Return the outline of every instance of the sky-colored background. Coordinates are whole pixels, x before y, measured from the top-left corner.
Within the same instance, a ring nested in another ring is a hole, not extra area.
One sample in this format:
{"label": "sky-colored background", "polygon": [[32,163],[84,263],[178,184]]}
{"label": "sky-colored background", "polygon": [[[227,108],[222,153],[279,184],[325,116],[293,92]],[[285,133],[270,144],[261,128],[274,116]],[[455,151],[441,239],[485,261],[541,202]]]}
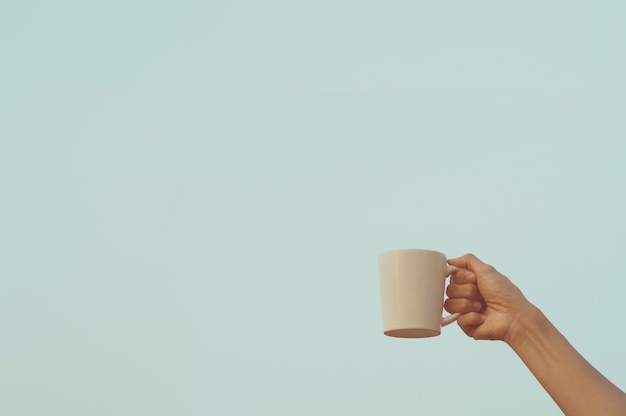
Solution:
{"label": "sky-colored background", "polygon": [[377,271],[377,253],[388,249],[410,247],[437,249],[455,257],[471,250],[509,276],[591,362],[622,389],[626,388],[624,320],[626,201],[626,3],[622,1],[439,2],[381,1],[40,1],[3,0],[0,7],[0,411],[3,415],[559,415],[558,409],[506,344],[470,340],[453,324],[435,339],[395,340],[382,336]]}

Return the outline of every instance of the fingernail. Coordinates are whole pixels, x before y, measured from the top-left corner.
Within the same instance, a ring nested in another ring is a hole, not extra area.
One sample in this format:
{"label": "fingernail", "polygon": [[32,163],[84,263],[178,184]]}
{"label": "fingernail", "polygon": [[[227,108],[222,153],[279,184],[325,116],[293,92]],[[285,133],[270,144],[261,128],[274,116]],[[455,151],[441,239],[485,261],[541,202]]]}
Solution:
{"label": "fingernail", "polygon": [[478,302],[475,302],[473,306],[476,311],[480,311],[482,308],[482,303],[477,301]]}

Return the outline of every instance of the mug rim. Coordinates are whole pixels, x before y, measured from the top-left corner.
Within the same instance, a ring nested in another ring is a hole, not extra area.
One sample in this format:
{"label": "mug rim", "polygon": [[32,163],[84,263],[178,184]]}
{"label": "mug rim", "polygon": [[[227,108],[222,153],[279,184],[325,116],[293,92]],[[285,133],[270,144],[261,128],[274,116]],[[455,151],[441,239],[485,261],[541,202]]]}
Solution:
{"label": "mug rim", "polygon": [[444,259],[448,257],[442,252],[435,250],[429,249],[409,248],[405,248],[403,249],[399,249],[387,250],[380,253],[381,256],[387,254],[395,253],[410,252],[426,252],[439,254],[444,256]]}

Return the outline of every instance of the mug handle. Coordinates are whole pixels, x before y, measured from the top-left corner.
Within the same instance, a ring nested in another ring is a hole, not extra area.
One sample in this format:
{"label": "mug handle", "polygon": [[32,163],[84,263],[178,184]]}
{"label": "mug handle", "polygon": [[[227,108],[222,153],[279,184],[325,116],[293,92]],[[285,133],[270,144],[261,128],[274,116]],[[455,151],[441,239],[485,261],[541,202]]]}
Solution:
{"label": "mug handle", "polygon": [[[461,314],[459,313],[455,313],[445,317],[442,317],[441,324],[442,327],[450,324],[451,323],[455,322]],[[447,264],[446,275],[444,279],[451,275],[453,273],[457,271],[462,270],[454,266],[448,265]]]}

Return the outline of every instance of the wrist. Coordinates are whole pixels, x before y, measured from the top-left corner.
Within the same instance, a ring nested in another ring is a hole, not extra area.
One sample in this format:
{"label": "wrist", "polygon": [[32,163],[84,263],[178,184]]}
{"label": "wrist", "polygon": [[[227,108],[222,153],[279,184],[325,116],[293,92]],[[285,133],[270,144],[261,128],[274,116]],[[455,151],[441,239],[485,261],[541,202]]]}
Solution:
{"label": "wrist", "polygon": [[507,333],[504,340],[512,349],[516,351],[520,349],[530,337],[534,334],[541,331],[544,326],[549,323],[547,319],[540,310],[529,302],[522,308],[521,308],[515,316]]}

